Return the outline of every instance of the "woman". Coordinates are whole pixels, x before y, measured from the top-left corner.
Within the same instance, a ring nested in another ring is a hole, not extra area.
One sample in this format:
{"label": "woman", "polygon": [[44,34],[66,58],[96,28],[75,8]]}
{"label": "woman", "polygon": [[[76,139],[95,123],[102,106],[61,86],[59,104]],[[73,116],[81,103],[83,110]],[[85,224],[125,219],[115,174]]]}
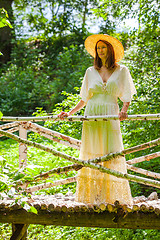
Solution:
{"label": "woman", "polygon": [[[84,77],[80,93],[81,99],[79,102],[69,113],[62,112],[58,115],[62,119],[73,114],[86,105],[85,116],[96,115],[119,115],[119,119],[120,120],[98,121],[83,122],[82,141],[80,153],[80,159],[86,160],[105,155],[112,152],[116,152],[123,149],[122,137],[120,129],[120,121],[125,119],[127,116],[127,111],[132,97],[136,92],[129,70],[123,65],[116,64],[123,58],[124,52],[123,46],[117,39],[105,34],[97,34],[88,37],[85,42],[86,49],[94,58],[94,66],[87,69],[86,73]],[[113,203],[117,200],[122,204],[132,204],[132,198],[128,180],[117,178],[111,175],[95,170],[84,167],[78,172],[76,194],[76,201],[93,204],[106,203]],[[116,159],[101,163],[105,167],[125,173],[127,172],[126,168],[125,157],[118,157]],[[123,102],[123,106],[120,112],[117,102],[118,97]]]}

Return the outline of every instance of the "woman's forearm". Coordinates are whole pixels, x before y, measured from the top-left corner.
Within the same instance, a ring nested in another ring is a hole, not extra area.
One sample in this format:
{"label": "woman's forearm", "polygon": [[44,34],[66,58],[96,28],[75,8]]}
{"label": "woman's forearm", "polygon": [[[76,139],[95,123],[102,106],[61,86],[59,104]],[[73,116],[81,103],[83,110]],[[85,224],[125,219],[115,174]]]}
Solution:
{"label": "woman's forearm", "polygon": [[123,106],[121,110],[121,112],[127,112],[128,108],[130,104],[130,102],[125,102],[124,101]]}
{"label": "woman's forearm", "polygon": [[75,113],[81,109],[85,106],[85,102],[82,100],[80,100],[76,106],[71,110],[70,110],[68,114],[69,114],[69,116]]}
{"label": "woman's forearm", "polygon": [[59,114],[58,115],[59,118],[63,120],[64,120],[64,118],[69,116],[75,113],[79,110],[85,106],[85,102],[82,100],[81,99],[78,103],[73,109],[68,112],[63,112],[63,111]]}

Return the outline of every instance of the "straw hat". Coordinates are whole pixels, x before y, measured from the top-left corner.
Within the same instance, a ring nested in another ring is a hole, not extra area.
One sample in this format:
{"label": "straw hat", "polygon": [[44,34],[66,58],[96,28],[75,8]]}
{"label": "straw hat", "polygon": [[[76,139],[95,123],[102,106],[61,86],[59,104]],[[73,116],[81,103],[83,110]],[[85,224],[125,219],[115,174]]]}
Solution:
{"label": "straw hat", "polygon": [[87,38],[85,41],[85,47],[89,54],[91,54],[94,58],[95,56],[95,49],[96,43],[100,40],[104,40],[110,43],[113,47],[115,54],[115,58],[116,62],[118,62],[122,59],[124,54],[124,50],[123,46],[121,42],[115,38],[106,34],[94,34],[96,35],[92,35],[88,37]]}

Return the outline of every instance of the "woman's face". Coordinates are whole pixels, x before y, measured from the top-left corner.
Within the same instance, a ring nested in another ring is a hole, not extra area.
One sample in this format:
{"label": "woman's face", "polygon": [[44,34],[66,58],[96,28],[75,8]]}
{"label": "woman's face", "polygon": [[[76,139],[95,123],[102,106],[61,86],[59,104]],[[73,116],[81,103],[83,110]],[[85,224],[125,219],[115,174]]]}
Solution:
{"label": "woman's face", "polygon": [[101,60],[106,60],[107,58],[107,54],[108,50],[107,52],[107,46],[104,42],[100,41],[97,43],[97,51],[98,55]]}

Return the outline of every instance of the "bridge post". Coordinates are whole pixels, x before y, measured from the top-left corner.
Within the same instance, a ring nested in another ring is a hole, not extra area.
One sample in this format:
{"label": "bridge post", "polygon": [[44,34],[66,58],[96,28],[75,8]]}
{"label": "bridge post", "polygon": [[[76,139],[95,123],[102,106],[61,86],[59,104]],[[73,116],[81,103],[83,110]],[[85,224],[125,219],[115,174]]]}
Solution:
{"label": "bridge post", "polygon": [[27,238],[27,229],[29,225],[30,224],[12,224],[12,235],[10,239],[11,240],[26,240]]}
{"label": "bridge post", "polygon": [[[27,145],[22,143],[19,143],[19,168],[26,168],[27,162]],[[23,126],[21,123],[19,126],[19,137],[24,138],[22,139],[27,139],[27,131]]]}

